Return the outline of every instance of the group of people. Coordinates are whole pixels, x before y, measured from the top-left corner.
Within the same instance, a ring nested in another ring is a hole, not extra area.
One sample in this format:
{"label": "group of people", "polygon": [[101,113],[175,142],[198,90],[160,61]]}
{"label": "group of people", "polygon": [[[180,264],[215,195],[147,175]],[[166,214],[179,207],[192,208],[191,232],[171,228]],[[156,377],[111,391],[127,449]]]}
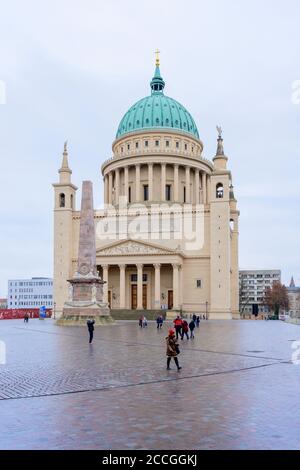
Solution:
{"label": "group of people", "polygon": [[148,322],[146,317],[145,316],[141,316],[139,319],[139,326],[142,328],[144,328],[148,326]]}
{"label": "group of people", "polygon": [[[196,327],[199,327],[200,323],[200,316],[193,315],[192,319],[191,320],[189,324],[185,319],[183,319],[179,316],[174,320],[174,324],[176,335],[176,339],[181,338],[182,341],[186,335],[187,340],[192,339],[194,339],[194,331]],[[190,331],[190,335],[189,337],[189,333]]]}

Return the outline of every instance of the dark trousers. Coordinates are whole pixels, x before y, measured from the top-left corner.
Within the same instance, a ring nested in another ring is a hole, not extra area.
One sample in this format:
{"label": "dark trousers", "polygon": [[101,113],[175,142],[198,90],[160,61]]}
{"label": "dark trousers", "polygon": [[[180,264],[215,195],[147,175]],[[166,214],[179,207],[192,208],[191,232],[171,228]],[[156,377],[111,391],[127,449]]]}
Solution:
{"label": "dark trousers", "polygon": [[93,337],[93,332],[94,334],[93,330],[89,330],[89,343],[92,343]]}
{"label": "dark trousers", "polygon": [[182,328],[180,327],[175,327],[176,334],[176,338],[177,340],[180,335],[181,337],[181,332]]}
{"label": "dark trousers", "polygon": [[[167,368],[171,367],[170,366],[171,361],[171,357],[167,357]],[[174,360],[177,367],[178,368],[179,368],[179,364],[178,359],[177,357],[173,357]]]}
{"label": "dark trousers", "polygon": [[188,340],[189,338],[189,336],[187,331],[183,331],[181,337],[182,341],[184,337],[184,336],[185,334]]}
{"label": "dark trousers", "polygon": [[190,330],[191,332],[191,338],[194,338],[194,330]]}

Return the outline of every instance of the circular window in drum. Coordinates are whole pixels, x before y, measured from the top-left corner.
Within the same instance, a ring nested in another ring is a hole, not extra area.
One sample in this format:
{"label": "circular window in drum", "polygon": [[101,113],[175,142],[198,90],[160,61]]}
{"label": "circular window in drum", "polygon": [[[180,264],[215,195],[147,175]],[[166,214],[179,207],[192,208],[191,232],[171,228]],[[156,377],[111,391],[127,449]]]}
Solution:
{"label": "circular window in drum", "polygon": [[129,129],[131,127],[131,123],[129,123],[128,125]]}
{"label": "circular window in drum", "polygon": [[166,125],[170,124],[169,123],[169,121],[168,117],[165,121]]}
{"label": "circular window in drum", "polygon": [[159,118],[156,118],[156,124],[159,124]]}
{"label": "circular window in drum", "polygon": [[175,120],[175,124],[178,125],[178,120]]}
{"label": "circular window in drum", "polygon": [[139,125],[140,123],[139,119],[138,121],[137,119],[136,124]]}
{"label": "circular window in drum", "polygon": [[149,119],[148,118],[145,120],[146,124],[149,124]]}

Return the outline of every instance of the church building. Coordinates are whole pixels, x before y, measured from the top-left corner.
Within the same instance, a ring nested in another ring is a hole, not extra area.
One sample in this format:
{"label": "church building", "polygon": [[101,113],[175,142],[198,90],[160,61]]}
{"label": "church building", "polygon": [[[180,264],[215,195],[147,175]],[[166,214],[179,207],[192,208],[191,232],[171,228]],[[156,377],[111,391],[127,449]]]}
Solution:
{"label": "church building", "polygon": [[[164,93],[165,83],[161,75],[159,60],[157,56],[155,73],[150,84],[150,94],[133,104],[121,119],[112,148],[112,157],[102,163],[101,172],[104,183],[104,209],[94,211],[96,239],[96,260],[98,272],[105,283],[103,289],[104,300],[113,311],[118,310],[120,316],[127,311],[156,311],[167,310],[171,313],[204,314],[210,319],[228,319],[239,318],[238,222],[239,214],[233,190],[231,171],[227,168],[228,157],[224,154],[222,131],[218,126],[217,152],[212,159],[203,158],[203,146],[194,119],[184,106]],[[80,210],[76,209],[76,187],[71,180],[72,171],[69,166],[67,147],[65,143],[58,183],[54,184],[55,201],[54,216],[54,299],[56,317],[60,316],[68,296],[68,281],[75,273],[77,264],[80,217]]]}

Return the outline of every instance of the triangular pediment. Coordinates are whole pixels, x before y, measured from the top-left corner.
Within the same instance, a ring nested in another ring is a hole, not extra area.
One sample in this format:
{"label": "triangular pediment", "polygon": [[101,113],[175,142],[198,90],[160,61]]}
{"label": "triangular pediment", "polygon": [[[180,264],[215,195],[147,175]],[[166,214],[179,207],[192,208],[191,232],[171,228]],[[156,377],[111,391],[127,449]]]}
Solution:
{"label": "triangular pediment", "polygon": [[113,244],[97,249],[97,255],[102,256],[111,256],[134,255],[168,255],[178,253],[178,250],[174,250],[168,249],[163,247],[150,244],[151,243],[142,242],[138,240],[123,240],[125,241],[114,242]]}

